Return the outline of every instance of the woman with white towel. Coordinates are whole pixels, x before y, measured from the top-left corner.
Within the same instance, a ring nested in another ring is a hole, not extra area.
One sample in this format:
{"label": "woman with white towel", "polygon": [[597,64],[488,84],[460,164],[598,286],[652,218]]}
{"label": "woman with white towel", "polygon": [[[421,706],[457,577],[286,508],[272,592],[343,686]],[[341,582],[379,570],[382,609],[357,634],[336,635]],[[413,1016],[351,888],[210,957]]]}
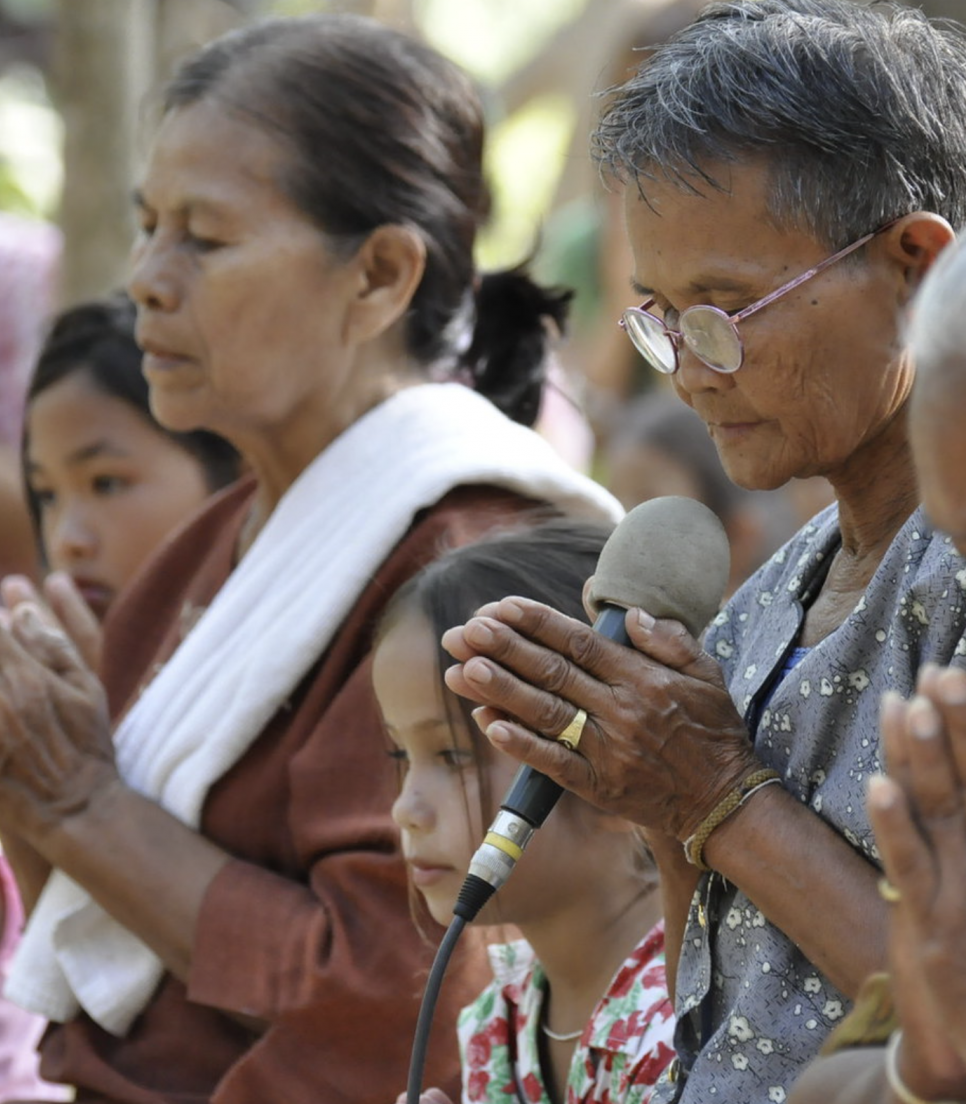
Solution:
{"label": "woman with white towel", "polygon": [[[183,64],[171,84],[137,196],[141,228],[130,281],[154,415],[171,430],[214,430],[239,448],[254,475],[214,499],[148,569],[107,621],[103,663],[106,695],[58,627],[29,600],[0,623],[0,830],[32,914],[7,985],[7,995],[53,1020],[41,1047],[44,1076],[77,1086],[77,1100],[139,1104],[381,1102],[393,1099],[405,1070],[430,951],[408,916],[405,873],[389,815],[394,778],[369,685],[371,631],[394,589],[436,554],[532,508],[614,520],[620,508],[598,485],[572,471],[527,425],[536,417],[548,331],[563,321],[567,296],[540,290],[520,271],[478,279],[472,260],[474,236],[487,211],[480,104],[466,76],[428,47],[374,22],[343,15],[258,23],[220,39]],[[443,1021],[427,1077],[456,1091],[459,1059]],[[467,995],[456,972],[438,1012],[444,1022]]]}

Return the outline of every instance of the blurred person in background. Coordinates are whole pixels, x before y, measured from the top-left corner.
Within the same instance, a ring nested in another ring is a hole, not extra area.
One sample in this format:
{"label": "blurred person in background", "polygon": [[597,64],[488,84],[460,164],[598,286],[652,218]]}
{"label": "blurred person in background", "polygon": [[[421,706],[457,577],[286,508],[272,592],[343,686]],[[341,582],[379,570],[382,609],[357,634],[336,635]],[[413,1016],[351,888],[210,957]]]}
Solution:
{"label": "blurred person in background", "polygon": [[[545,279],[575,288],[571,332],[560,354],[570,387],[583,404],[594,430],[596,448],[605,451],[610,435],[622,419],[623,405],[636,395],[654,390],[656,380],[635,349],[628,344],[614,325],[626,305],[628,277],[632,262],[625,231],[620,188],[603,188],[594,173],[592,190],[562,205],[548,217],[536,270]],[[587,94],[594,102],[596,120],[613,91],[633,74],[649,51],[692,21],[708,0],[670,0],[659,4],[626,4],[626,14],[608,51],[605,65]],[[585,137],[578,136],[578,152],[586,158]]]}
{"label": "blurred person in background", "polygon": [[661,390],[637,396],[625,405],[608,439],[601,463],[605,484],[628,511],[641,502],[664,495],[680,495],[704,502],[720,519],[728,536],[731,553],[731,571],[726,596],[730,595],[802,522],[792,518],[783,497],[773,492],[752,492],[739,487],[729,479],[702,419],[674,396]]}
{"label": "blurred person in background", "polygon": [[[55,316],[41,347],[34,372],[27,385],[23,427],[24,482],[42,567],[45,598],[66,625],[92,668],[99,667],[101,634],[99,624],[118,594],[170,532],[202,504],[210,493],[238,477],[238,457],[231,445],[209,433],[169,434],[150,416],[147,385],[141,371],[141,352],[134,339],[135,308],[124,295],[76,306]],[[0,1100],[31,1095],[38,1099],[66,1100],[64,1086],[46,1085],[38,1079],[36,1046],[45,1022],[5,1000],[0,1000]],[[23,909],[10,866],[0,852],[0,978],[14,955],[23,923]],[[8,575],[1,586],[7,605],[15,605],[30,588],[29,578]]]}
{"label": "blurred person in background", "polygon": [[[23,408],[29,375],[54,301],[56,274],[61,245],[59,232],[51,225],[0,211],[0,573],[21,572],[35,579],[39,573],[37,552],[21,481],[19,447]],[[38,1077],[36,1044],[44,1027],[44,1020],[0,998],[0,1102],[29,1096],[36,1100],[67,1100],[65,1087],[46,1084]],[[23,922],[23,910],[10,867],[0,849],[0,984],[17,945]]]}
{"label": "blurred person in background", "polygon": [[[59,619],[71,623],[74,641],[85,640],[84,657],[95,670],[100,665],[97,623],[103,620],[118,596],[164,539],[203,504],[211,494],[239,478],[240,463],[237,451],[227,441],[208,432],[170,433],[151,416],[148,384],[141,370],[142,354],[135,340],[136,306],[126,295],[117,295],[76,305],[56,316],[45,338],[27,392],[22,449],[26,494],[45,573],[44,594]],[[8,577],[2,586],[9,605],[16,604],[19,581]]]}

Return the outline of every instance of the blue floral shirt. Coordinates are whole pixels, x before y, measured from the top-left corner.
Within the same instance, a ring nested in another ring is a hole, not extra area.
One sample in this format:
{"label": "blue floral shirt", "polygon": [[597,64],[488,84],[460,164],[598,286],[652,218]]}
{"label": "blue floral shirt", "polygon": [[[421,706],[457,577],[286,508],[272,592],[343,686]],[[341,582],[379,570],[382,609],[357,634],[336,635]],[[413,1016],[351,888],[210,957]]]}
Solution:
{"label": "blue floral shirt", "polygon": [[[878,718],[881,694],[891,687],[907,697],[913,691],[917,670],[924,661],[966,664],[966,564],[917,510],[899,531],[861,599],[840,627],[789,665],[804,617],[802,596],[839,543],[836,506],[819,514],[740,589],[709,628],[704,647],[721,663],[730,692],[751,727],[759,758],[780,773],[784,786],[876,865],[879,861],[864,804],[868,776],[880,769]],[[753,1104],[784,1101],[791,1082],[850,1007],[846,998],[738,889],[713,872],[702,877],[690,909],[676,986],[678,1025],[675,1040],[680,1060],[655,1090],[654,1102]]]}

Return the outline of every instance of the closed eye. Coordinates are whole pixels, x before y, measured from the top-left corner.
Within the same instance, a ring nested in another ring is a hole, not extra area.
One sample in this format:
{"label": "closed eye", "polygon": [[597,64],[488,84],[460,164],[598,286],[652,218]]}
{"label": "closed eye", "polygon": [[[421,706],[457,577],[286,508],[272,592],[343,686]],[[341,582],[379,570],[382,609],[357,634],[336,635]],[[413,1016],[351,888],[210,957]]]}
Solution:
{"label": "closed eye", "polygon": [[209,253],[223,247],[224,243],[216,239],[208,238],[188,232],[185,235],[185,240],[188,247],[197,253]]}
{"label": "closed eye", "polygon": [[126,489],[130,486],[130,482],[122,477],[113,475],[100,475],[94,477],[91,482],[92,489],[97,496],[102,497],[108,497],[119,493]]}
{"label": "closed eye", "polygon": [[474,765],[475,760],[471,751],[467,749],[449,748],[438,753],[440,757],[448,767],[458,770],[462,770]]}

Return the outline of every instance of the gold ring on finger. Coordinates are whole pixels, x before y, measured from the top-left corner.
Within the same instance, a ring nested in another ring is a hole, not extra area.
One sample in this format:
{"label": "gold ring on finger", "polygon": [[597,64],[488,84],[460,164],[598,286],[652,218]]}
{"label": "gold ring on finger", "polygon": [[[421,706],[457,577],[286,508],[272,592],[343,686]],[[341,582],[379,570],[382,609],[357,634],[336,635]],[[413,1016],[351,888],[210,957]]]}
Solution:
{"label": "gold ring on finger", "polygon": [[891,882],[887,877],[883,876],[878,879],[877,886],[878,892],[881,898],[892,905],[901,901],[901,893]]}
{"label": "gold ring on finger", "polygon": [[581,738],[583,730],[587,720],[587,713],[582,708],[578,708],[572,720],[562,732],[556,737],[557,741],[571,750],[576,750]]}

